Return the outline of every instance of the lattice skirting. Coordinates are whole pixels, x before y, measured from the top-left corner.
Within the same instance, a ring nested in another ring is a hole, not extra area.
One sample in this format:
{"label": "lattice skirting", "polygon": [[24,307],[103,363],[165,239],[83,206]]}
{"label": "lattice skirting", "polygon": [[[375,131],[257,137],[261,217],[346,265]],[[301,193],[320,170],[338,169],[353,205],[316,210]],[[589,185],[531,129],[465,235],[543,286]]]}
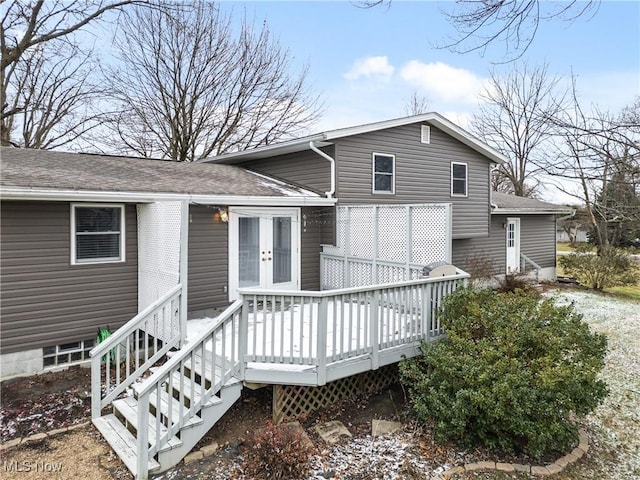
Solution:
{"label": "lattice skirting", "polygon": [[376,393],[399,381],[399,376],[397,364],[393,364],[378,369],[331,382],[323,386],[314,387],[308,386],[274,385],[273,400],[273,423],[295,420],[316,410],[348,399],[364,393]]}

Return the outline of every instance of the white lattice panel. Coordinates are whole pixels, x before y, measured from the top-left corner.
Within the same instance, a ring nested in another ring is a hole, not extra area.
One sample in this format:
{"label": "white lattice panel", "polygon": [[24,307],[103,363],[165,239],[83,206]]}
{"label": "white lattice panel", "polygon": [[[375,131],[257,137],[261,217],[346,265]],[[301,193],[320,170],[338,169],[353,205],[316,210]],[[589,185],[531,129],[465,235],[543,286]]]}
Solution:
{"label": "white lattice panel", "polygon": [[325,258],[323,262],[323,268],[322,289],[326,290],[329,289],[336,289],[344,287],[344,261],[341,259]]}
{"label": "white lattice panel", "polygon": [[138,204],[137,209],[138,239],[138,276],[139,284],[138,307],[140,311],[152,303],[179,283],[180,273],[180,246],[181,202],[158,202],[150,204]]}
{"label": "white lattice panel", "polygon": [[448,208],[444,205],[431,205],[427,206],[417,206],[412,208],[411,238],[412,252],[411,263],[426,265],[436,261],[449,261],[448,254],[449,250],[448,235]]}
{"label": "white lattice panel", "polygon": [[389,265],[379,264],[377,268],[378,270],[378,278],[376,283],[391,283],[400,282],[405,280],[406,270],[404,266],[394,265]]}
{"label": "white lattice panel", "polygon": [[[322,281],[323,289],[367,285],[378,283],[389,283],[418,278],[422,275],[422,266],[438,261],[450,262],[451,234],[450,210],[451,206],[447,204],[425,204],[421,205],[343,206],[337,208],[337,247],[325,247],[322,258],[324,272]],[[371,262],[362,262],[362,258]],[[348,271],[348,278],[343,276]]]}
{"label": "white lattice panel", "polygon": [[371,285],[374,283],[372,276],[373,272],[372,269],[372,265],[368,263],[363,263],[351,262],[349,268],[349,285],[345,285],[345,287],[355,287]]}
{"label": "white lattice panel", "polygon": [[374,238],[373,223],[374,210],[370,207],[366,206],[364,207],[351,207],[349,218],[349,244],[348,255],[361,258],[371,258],[373,247]]}
{"label": "white lattice panel", "polygon": [[378,208],[378,230],[377,234],[378,248],[378,258],[382,260],[397,262],[406,262],[407,240],[407,208],[403,206],[385,206]]}

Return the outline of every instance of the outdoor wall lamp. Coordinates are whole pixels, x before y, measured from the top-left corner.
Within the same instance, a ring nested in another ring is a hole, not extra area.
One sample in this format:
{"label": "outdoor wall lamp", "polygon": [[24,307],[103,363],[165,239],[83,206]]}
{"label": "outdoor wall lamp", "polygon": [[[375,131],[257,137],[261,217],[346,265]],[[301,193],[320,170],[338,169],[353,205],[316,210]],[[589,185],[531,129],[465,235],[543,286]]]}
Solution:
{"label": "outdoor wall lamp", "polygon": [[215,221],[227,223],[229,219],[229,216],[227,207],[214,207],[215,212],[214,213],[214,217]]}

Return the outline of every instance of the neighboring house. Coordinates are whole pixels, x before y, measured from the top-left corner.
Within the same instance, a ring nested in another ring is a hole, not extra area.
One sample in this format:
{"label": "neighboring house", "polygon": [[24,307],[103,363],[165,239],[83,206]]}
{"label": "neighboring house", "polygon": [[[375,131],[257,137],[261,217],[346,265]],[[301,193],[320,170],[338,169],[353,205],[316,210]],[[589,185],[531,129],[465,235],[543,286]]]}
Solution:
{"label": "neighboring house", "polygon": [[288,290],[315,290],[401,281],[422,276],[426,265],[448,263],[471,272],[503,274],[534,266],[540,279],[555,278],[555,216],[569,212],[550,204],[490,193],[490,169],[506,158],[438,114],[432,113],[332,131],[194,163],[2,148],[0,258],[3,273],[0,279],[2,378],[86,359],[99,327],[115,330],[179,282],[187,287],[185,310],[192,317],[227,306],[243,287]]}
{"label": "neighboring house", "polygon": [[[559,242],[576,242],[581,243],[590,241],[589,240],[588,236],[590,228],[585,225],[569,225],[566,227],[562,225],[558,224],[556,231],[556,241]],[[569,231],[566,231],[568,227]]]}

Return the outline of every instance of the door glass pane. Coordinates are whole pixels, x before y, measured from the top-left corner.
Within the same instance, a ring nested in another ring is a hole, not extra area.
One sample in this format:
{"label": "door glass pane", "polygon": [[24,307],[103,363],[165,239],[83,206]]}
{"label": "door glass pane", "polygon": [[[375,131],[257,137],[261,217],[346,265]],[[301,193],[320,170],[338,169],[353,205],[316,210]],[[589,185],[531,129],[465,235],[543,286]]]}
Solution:
{"label": "door glass pane", "polygon": [[291,245],[291,217],[273,217],[273,284],[280,283],[290,282],[292,278],[291,267],[292,258]]}
{"label": "door glass pane", "polygon": [[259,241],[259,218],[255,217],[239,217],[239,288],[259,285],[260,260]]}

